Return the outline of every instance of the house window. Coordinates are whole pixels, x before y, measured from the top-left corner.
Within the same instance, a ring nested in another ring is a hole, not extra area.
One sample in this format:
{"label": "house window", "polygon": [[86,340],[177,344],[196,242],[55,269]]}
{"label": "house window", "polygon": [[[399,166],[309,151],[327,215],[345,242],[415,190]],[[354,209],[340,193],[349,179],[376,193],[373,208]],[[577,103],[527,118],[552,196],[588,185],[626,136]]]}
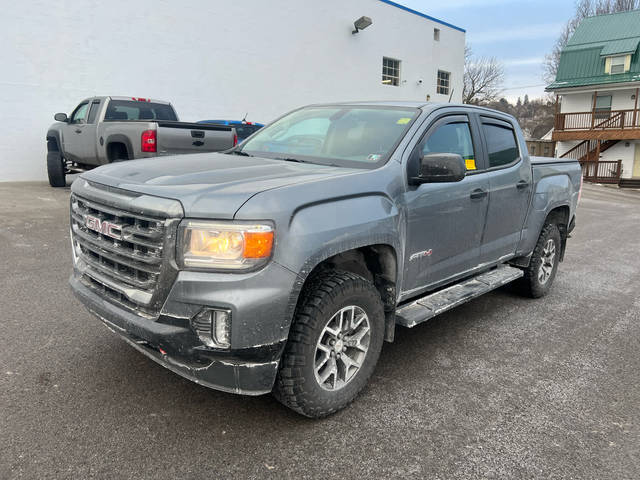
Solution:
{"label": "house window", "polygon": [[595,119],[605,119],[609,118],[611,110],[612,99],[612,95],[599,95],[596,97],[595,108]]}
{"label": "house window", "polygon": [[451,73],[439,70],[437,73],[437,93],[447,95],[449,94],[450,80],[450,74]]}
{"label": "house window", "polygon": [[434,28],[434,41],[439,41],[440,39],[440,29],[436,28]]}
{"label": "house window", "polygon": [[384,57],[383,58],[382,84],[389,85],[398,86],[400,82],[400,60]]}
{"label": "house window", "polygon": [[611,57],[610,74],[613,74],[624,73],[625,71],[626,56],[614,56],[616,57]]}

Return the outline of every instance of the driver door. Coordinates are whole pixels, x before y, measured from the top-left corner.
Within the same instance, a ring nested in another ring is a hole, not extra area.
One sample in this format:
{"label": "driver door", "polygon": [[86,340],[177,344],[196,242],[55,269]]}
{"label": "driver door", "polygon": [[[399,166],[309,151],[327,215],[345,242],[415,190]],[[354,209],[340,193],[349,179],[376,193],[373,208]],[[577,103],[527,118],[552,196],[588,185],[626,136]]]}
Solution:
{"label": "driver door", "polygon": [[465,160],[467,171],[465,178],[460,182],[438,183],[425,183],[418,185],[409,185],[405,195],[407,214],[407,232],[404,269],[403,293],[410,294],[446,283],[477,266],[480,258],[480,249],[488,204],[489,180],[483,170],[480,139],[475,123],[466,115],[457,114],[441,117],[429,126],[411,155],[407,169],[409,176],[417,174],[421,156],[430,153],[459,153]]}
{"label": "driver door", "polygon": [[85,130],[90,101],[86,99],[76,107],[69,119],[67,125],[64,126],[63,143],[64,154],[67,159],[75,162],[82,163],[83,155],[85,148],[86,138],[89,134]]}

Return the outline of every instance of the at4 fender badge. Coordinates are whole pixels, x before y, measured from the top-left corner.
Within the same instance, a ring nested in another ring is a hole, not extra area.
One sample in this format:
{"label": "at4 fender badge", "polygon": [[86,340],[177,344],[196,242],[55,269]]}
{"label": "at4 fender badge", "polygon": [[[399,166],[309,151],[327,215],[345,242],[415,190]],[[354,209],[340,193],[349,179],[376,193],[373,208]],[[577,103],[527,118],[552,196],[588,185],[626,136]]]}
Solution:
{"label": "at4 fender badge", "polygon": [[413,261],[424,257],[428,257],[432,255],[432,249],[428,249],[428,250],[417,252],[411,255],[409,259],[409,261]]}

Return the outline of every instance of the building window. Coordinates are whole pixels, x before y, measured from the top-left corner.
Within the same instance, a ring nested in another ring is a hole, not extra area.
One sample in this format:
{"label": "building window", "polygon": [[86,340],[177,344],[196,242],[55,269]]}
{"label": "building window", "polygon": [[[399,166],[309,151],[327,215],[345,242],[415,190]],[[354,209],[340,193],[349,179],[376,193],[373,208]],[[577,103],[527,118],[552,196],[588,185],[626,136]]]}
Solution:
{"label": "building window", "polygon": [[440,39],[440,29],[436,28],[434,28],[434,41],[439,41]]}
{"label": "building window", "polygon": [[595,119],[606,119],[610,117],[612,101],[612,95],[597,95],[595,105]]}
{"label": "building window", "polygon": [[610,73],[613,74],[624,73],[625,71],[626,56],[616,56],[611,58]]}
{"label": "building window", "polygon": [[619,74],[624,73],[629,71],[631,63],[631,55],[617,55],[613,56],[607,56],[605,59],[605,73],[610,74]]}
{"label": "building window", "polygon": [[400,82],[400,60],[398,60],[386,57],[383,58],[382,84],[389,85],[398,86]]}
{"label": "building window", "polygon": [[449,94],[450,80],[450,73],[448,72],[438,70],[437,75],[437,93],[447,95]]}

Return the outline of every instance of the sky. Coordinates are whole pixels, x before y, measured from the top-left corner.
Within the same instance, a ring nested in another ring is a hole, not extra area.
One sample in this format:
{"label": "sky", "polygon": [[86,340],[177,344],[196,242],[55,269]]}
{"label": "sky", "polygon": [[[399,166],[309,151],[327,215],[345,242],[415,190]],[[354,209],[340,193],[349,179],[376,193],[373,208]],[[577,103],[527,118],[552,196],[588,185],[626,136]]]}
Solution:
{"label": "sky", "polygon": [[396,2],[462,28],[466,29],[466,40],[476,56],[496,57],[504,65],[505,77],[503,96],[512,102],[528,93],[530,99],[544,97],[543,63],[545,54],[550,52],[563,27],[573,14],[575,4],[574,0],[442,0],[396,0]]}

